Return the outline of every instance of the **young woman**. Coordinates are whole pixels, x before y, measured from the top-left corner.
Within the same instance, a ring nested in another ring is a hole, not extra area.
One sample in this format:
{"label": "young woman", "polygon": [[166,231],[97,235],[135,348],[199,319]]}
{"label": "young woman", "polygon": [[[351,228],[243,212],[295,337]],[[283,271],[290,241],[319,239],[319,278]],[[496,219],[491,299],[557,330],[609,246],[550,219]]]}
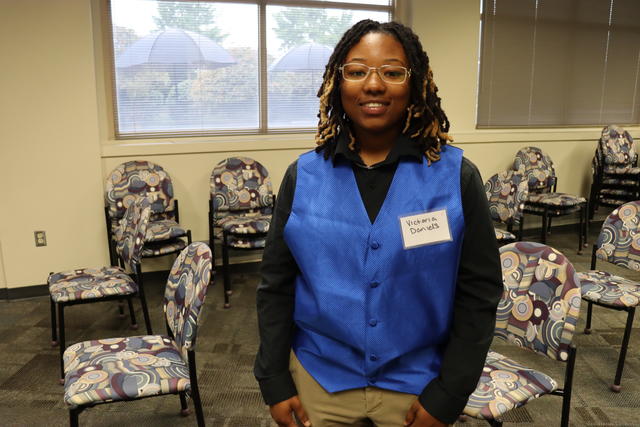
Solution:
{"label": "young woman", "polygon": [[254,370],[264,398],[278,426],[294,427],[294,414],[306,426],[440,426],[454,422],[477,384],[493,334],[496,307],[503,289],[498,252],[481,179],[475,166],[462,156],[462,151],[447,144],[449,123],[441,106],[427,56],[415,34],[404,25],[367,20],[357,23],[343,35],[330,58],[319,93],[320,108],[316,150],[304,154],[289,167],[282,183],[263,258],[257,302],[261,343]]}

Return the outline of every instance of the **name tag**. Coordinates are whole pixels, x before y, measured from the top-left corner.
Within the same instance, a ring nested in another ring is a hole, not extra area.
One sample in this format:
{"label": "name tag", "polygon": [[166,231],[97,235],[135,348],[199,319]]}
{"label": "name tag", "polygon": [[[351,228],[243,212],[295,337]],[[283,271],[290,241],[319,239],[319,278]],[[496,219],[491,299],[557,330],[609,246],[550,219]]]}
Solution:
{"label": "name tag", "polygon": [[452,240],[448,223],[447,212],[445,209],[435,211],[400,217],[400,222],[403,241],[404,249],[409,249],[420,246],[450,241]]}

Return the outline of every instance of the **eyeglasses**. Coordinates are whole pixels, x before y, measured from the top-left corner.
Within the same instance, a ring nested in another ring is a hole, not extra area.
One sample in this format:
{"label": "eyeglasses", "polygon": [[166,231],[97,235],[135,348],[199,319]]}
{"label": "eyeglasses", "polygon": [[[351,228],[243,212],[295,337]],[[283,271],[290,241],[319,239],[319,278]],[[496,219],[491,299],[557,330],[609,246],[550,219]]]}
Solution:
{"label": "eyeglasses", "polygon": [[402,66],[390,65],[383,65],[379,67],[370,67],[366,65],[358,63],[348,63],[338,68],[342,72],[342,77],[347,81],[360,82],[366,80],[372,70],[376,71],[378,75],[384,82],[392,84],[403,84],[411,74],[411,70]]}

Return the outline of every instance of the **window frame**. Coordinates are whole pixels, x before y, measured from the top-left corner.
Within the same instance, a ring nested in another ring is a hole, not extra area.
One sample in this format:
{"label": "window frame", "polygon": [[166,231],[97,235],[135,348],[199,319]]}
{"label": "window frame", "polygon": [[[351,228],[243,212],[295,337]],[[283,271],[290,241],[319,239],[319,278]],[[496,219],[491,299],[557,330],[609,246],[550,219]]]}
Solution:
{"label": "window frame", "polygon": [[315,126],[309,127],[293,127],[281,128],[268,126],[268,83],[267,60],[267,6],[301,7],[331,9],[340,9],[377,12],[388,12],[390,20],[394,20],[398,13],[398,0],[389,0],[389,5],[378,5],[335,0],[208,0],[171,0],[176,2],[229,3],[258,5],[258,67],[259,71],[258,82],[258,128],[251,128],[218,130],[151,132],[120,132],[118,116],[118,104],[116,79],[115,56],[113,38],[113,22],[111,14],[111,0],[105,0],[104,23],[108,54],[108,80],[110,96],[108,102],[112,111],[113,127],[113,137],[117,140],[129,140],[165,138],[186,138],[233,135],[297,134],[315,132]]}

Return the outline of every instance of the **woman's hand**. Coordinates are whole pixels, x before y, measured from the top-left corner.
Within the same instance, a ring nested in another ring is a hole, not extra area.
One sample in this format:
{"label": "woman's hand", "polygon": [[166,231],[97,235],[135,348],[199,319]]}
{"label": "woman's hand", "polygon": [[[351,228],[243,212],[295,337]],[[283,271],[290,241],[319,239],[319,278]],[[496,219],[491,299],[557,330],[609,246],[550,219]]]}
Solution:
{"label": "woman's hand", "polygon": [[292,415],[292,411],[302,423],[306,427],[310,427],[311,423],[297,395],[271,406],[270,407],[270,412],[272,417],[279,427],[297,427],[297,423]]}
{"label": "woman's hand", "polygon": [[405,418],[404,426],[417,427],[446,427],[448,424],[442,422],[435,418],[426,411],[419,402],[420,401],[416,400],[411,407],[408,412]]}

